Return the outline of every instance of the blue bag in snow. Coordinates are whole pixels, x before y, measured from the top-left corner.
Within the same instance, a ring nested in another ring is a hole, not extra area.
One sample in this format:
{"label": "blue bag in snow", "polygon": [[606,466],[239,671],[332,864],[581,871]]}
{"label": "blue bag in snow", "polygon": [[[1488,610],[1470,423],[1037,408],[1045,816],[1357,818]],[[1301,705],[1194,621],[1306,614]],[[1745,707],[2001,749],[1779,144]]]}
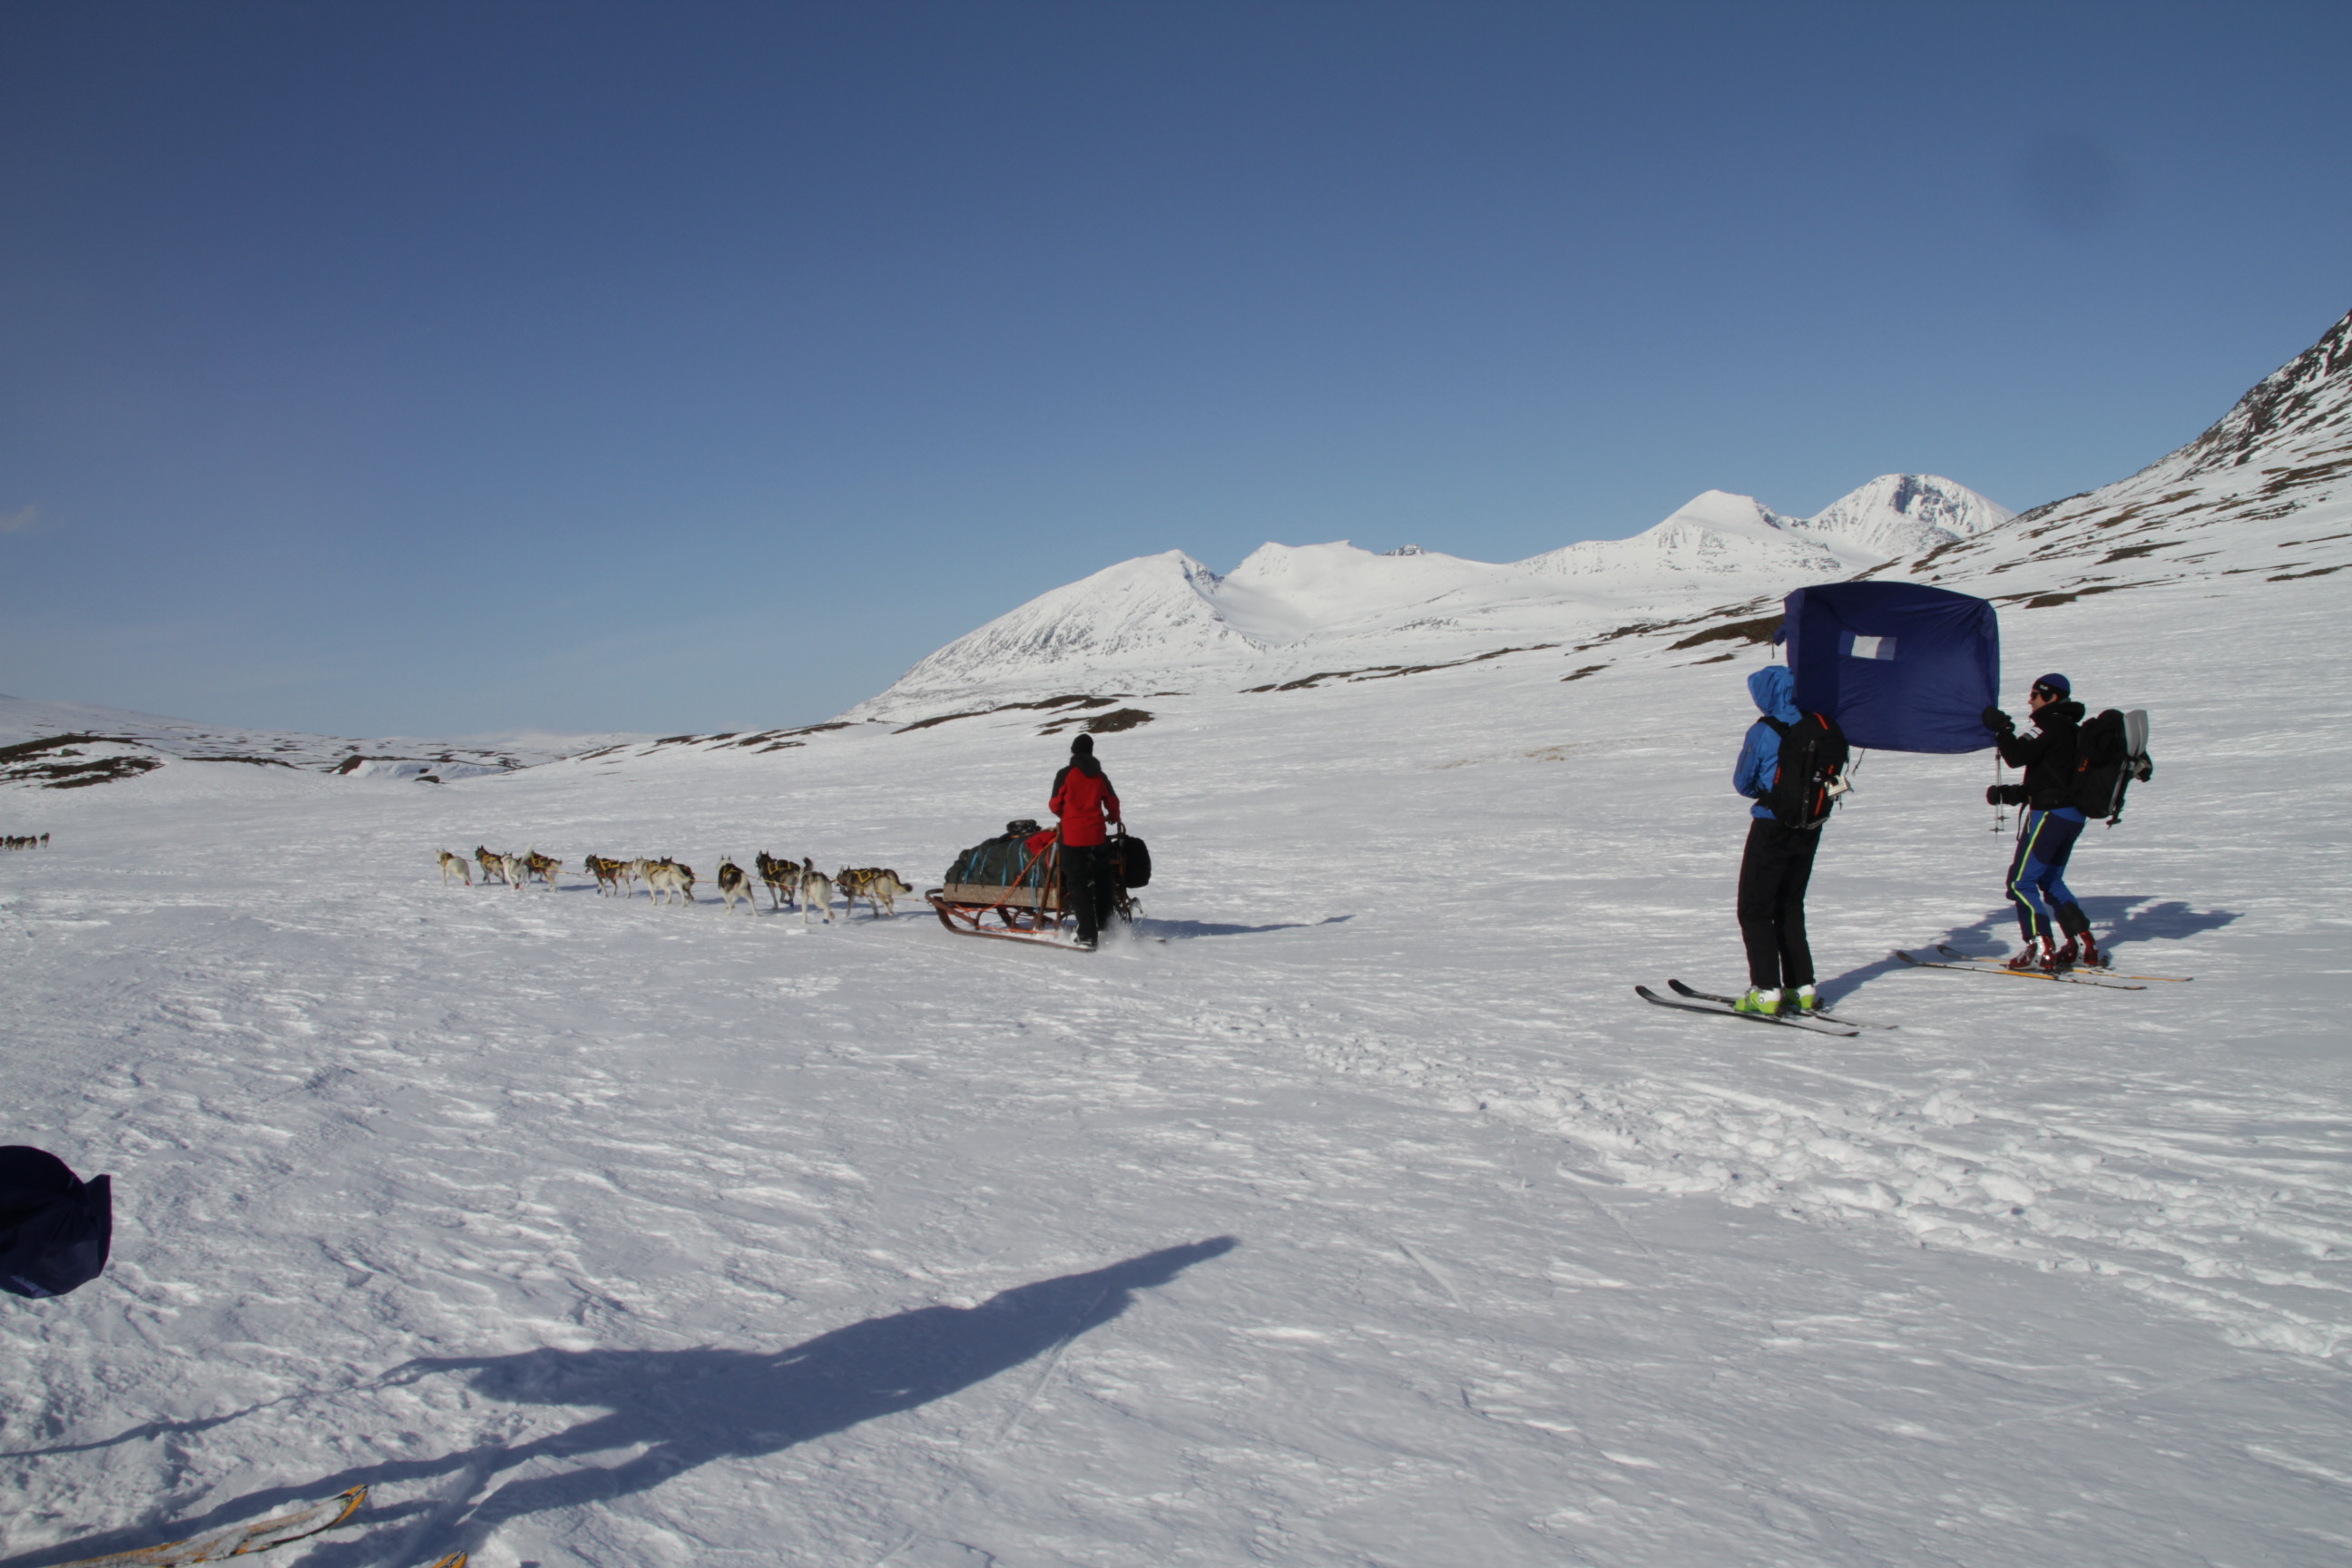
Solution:
{"label": "blue bag in snow", "polygon": [[1783,631],[1799,710],[1832,716],[1854,748],[1951,754],[1982,749],[1995,742],[1979,715],[1999,700],[1999,636],[1996,608],[1985,599],[1931,586],[1899,583],[1852,582],[1808,586],[1786,596]]}

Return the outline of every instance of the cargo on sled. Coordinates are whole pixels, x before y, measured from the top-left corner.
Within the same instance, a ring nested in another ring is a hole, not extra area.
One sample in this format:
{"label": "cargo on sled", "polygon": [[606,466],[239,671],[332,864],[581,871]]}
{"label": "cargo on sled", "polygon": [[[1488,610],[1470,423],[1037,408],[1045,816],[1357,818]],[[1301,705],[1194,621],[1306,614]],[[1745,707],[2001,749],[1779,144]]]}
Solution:
{"label": "cargo on sled", "polygon": [[[1076,920],[1064,884],[1058,831],[1024,819],[1007,824],[1005,833],[961,852],[949,870],[944,884],[923,894],[945,927],[953,933],[1075,948]],[[1108,843],[1107,879],[1113,893],[1109,918],[1130,923],[1140,917],[1141,907],[1131,892],[1148,884],[1150,871],[1148,847],[1119,826]]]}

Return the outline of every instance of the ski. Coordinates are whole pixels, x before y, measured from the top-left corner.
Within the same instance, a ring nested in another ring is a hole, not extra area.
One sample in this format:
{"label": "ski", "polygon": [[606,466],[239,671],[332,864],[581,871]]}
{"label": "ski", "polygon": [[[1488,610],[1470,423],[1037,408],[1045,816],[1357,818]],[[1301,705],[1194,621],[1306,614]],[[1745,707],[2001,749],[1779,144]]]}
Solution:
{"label": "ski", "polygon": [[468,1553],[460,1552],[449,1555],[433,1564],[430,1568],[466,1568],[468,1561]]}
{"label": "ski", "polygon": [[1910,965],[1990,975],[2000,975],[2113,989],[2147,990],[2147,985],[2116,981],[2103,980],[2074,973],[2049,973],[2037,970],[2019,971],[1985,963],[1950,962],[1929,959],[1900,950],[1895,950],[1894,956]]}
{"label": "ski", "polygon": [[369,1488],[362,1484],[327,1500],[297,1505],[287,1511],[181,1541],[60,1564],[60,1568],[173,1568],[259,1552],[314,1536],[349,1520],[365,1503]]}
{"label": "ski", "polygon": [[[1899,1028],[1897,1025],[1860,1020],[1822,1009],[1816,1009],[1796,1016],[1859,1028],[1893,1029]],[[1731,1005],[1738,1001],[1736,997],[1699,991],[1675,979],[1670,979],[1667,984],[1679,995],[1695,999]]]}
{"label": "ski", "polygon": [[1677,1001],[1658,994],[1643,985],[1636,984],[1633,988],[1641,998],[1655,1005],[1730,1017],[1762,1024],[1849,1038],[1860,1033],[1859,1029],[1849,1025],[1837,1025],[1804,1016],[1783,1016],[1742,1013],[1727,1005],[1717,1005],[1712,1002]]}
{"label": "ski", "polygon": [[[2191,983],[2195,977],[2126,973],[2115,971],[2110,966],[2077,966],[2078,973],[2099,977],[2139,981],[2171,983]],[[1937,952],[1951,960],[1974,963],[1990,962],[1960,952],[1948,945],[1938,944]]]}

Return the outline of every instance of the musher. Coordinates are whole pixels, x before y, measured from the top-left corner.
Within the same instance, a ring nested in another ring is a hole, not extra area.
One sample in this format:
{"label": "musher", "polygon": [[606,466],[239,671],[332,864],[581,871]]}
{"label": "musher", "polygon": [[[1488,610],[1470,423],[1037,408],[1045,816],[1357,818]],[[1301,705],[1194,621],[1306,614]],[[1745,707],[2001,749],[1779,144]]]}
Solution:
{"label": "musher", "polygon": [[1101,924],[1111,913],[1116,893],[1108,881],[1108,826],[1120,823],[1120,802],[1110,782],[1095,758],[1092,736],[1082,732],[1071,741],[1071,760],[1055,776],[1049,807],[1059,819],[1064,906],[1074,910],[1077,920],[1076,946],[1090,950],[1097,946]]}

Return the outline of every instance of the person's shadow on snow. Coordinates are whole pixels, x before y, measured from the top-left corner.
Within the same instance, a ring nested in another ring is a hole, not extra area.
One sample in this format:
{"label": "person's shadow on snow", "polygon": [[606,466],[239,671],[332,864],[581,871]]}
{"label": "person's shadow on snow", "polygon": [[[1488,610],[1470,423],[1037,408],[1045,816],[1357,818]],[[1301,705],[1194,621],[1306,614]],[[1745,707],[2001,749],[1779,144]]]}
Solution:
{"label": "person's shadow on snow", "polygon": [[[2146,896],[2094,896],[2082,899],[2083,909],[2095,929],[2104,929],[2103,947],[2110,952],[2133,942],[2150,940],[2180,940],[2225,926],[2241,918],[2240,912],[2218,910],[2199,912],[2181,900],[2150,902]],[[1945,936],[1918,945],[1924,956],[1936,957],[1939,943],[1979,959],[2002,957],[2015,947],[2008,939],[2016,933],[2014,905],[2003,905],[1969,926],[1951,928]],[[1820,983],[1820,992],[1832,1008],[1872,978],[1910,967],[1890,954]]]}
{"label": "person's shadow on snow", "polygon": [[[712,1460],[762,1456],[950,1395],[1027,1362],[1120,1315],[1139,1290],[1164,1285],[1184,1268],[1232,1250],[1234,1238],[1217,1237],[1006,1290],[971,1309],[932,1306],[847,1325],[778,1352],[710,1348],[674,1351],[535,1351],[498,1357],[419,1359],[394,1370],[388,1383],[458,1373],[488,1398],[515,1403],[604,1407],[607,1413],[529,1443],[356,1468],[318,1481],[241,1497],[170,1532],[187,1536],[362,1483],[383,1484],[473,1471],[472,1495],[493,1478],[530,1462],[643,1447],[640,1455],[611,1467],[583,1464],[502,1485],[468,1513],[462,1500],[367,1510],[361,1521],[379,1524],[432,1511],[451,1516],[432,1525],[476,1545],[499,1524],[526,1515],[632,1495]],[[384,1547],[382,1538],[323,1542],[309,1559],[320,1568],[374,1563]],[[83,1541],[0,1562],[0,1568],[32,1568],[115,1547],[114,1541]],[[438,1542],[410,1542],[402,1550],[442,1549]]]}

